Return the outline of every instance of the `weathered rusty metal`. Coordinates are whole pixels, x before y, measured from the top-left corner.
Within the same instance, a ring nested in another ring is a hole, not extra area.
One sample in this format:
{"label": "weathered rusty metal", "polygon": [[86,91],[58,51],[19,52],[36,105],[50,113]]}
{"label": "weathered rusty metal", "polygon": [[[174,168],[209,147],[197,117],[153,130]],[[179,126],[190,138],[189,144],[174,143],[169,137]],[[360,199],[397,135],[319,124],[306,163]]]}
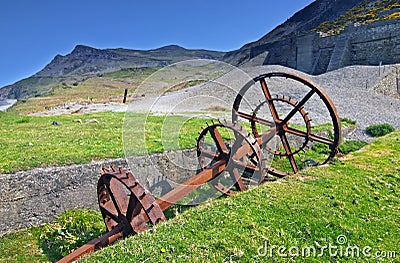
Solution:
{"label": "weathered rusty metal", "polygon": [[[231,195],[237,191],[245,191],[251,185],[257,185],[265,181],[267,173],[279,177],[287,176],[285,172],[267,166],[264,157],[263,150],[288,159],[294,173],[298,173],[298,166],[293,156],[305,148],[309,141],[313,141],[328,145],[330,150],[327,160],[336,154],[340,138],[340,124],[337,112],[332,102],[328,96],[320,87],[303,77],[287,73],[268,73],[255,78],[241,89],[234,102],[232,113],[232,123],[218,121],[209,125],[200,132],[197,141],[197,154],[200,170],[197,174],[156,200],[147,189],[146,190],[130,171],[119,168],[105,169],[98,182],[97,190],[99,205],[106,226],[107,232],[102,236],[91,241],[60,260],[59,262],[71,262],[77,260],[83,255],[94,251],[109,244],[122,237],[142,232],[150,228],[148,224],[154,225],[165,221],[164,211],[203,185],[208,183],[223,194]],[[318,95],[328,110],[331,119],[334,132],[332,138],[326,138],[312,132],[311,119],[304,107],[305,103],[312,98],[314,94]],[[273,98],[270,92],[267,80],[272,78],[281,78],[294,80],[309,88],[309,92],[298,102],[284,96]],[[256,107],[250,112],[241,111],[240,106],[245,94],[254,83],[260,83],[263,96]],[[301,117],[304,123],[304,130],[291,127],[289,122],[295,114]],[[270,148],[267,144],[276,136],[280,137],[283,148],[277,150]],[[272,121],[259,117],[259,109],[264,106],[269,108],[272,117]],[[302,139],[302,143],[296,148],[292,148],[288,133]],[[289,113],[283,116],[276,106],[280,102],[291,109]],[[248,132],[239,124],[243,119],[250,122],[252,134]],[[261,131],[258,125],[265,127]]]}
{"label": "weathered rusty metal", "polygon": [[[300,151],[304,149],[309,141],[317,142],[327,145],[330,151],[325,160],[319,164],[323,164],[329,161],[337,153],[341,134],[340,122],[337,111],[332,101],[323,89],[305,77],[290,73],[276,72],[261,75],[248,82],[239,92],[234,102],[232,112],[232,121],[237,122],[241,120],[248,120],[251,124],[253,134],[257,139],[258,135],[257,124],[269,127],[275,127],[277,135],[283,145],[283,149],[273,151],[267,147],[262,148],[270,151],[279,156],[283,156],[287,158],[294,173],[297,173],[299,169],[294,156]],[[317,134],[312,131],[311,119],[308,118],[309,113],[305,111],[304,107],[307,102],[316,96],[321,100],[329,113],[330,117],[330,124],[332,124],[333,130],[332,138],[325,137]],[[291,80],[303,85],[308,91],[303,98],[296,102],[289,98],[285,98],[284,96],[272,97],[268,84],[269,80],[279,78],[283,80]],[[249,112],[245,112],[240,109],[245,95],[258,82],[263,95],[259,100],[260,104]],[[306,132],[289,126],[289,122],[296,113],[303,117]],[[268,107],[272,116],[272,121],[259,118],[257,115],[259,108],[265,104]],[[277,102],[285,103],[293,108],[286,116],[281,116],[281,112],[279,112],[276,106]],[[303,139],[303,144],[296,149],[291,148],[292,143],[288,135],[294,136]],[[278,177],[283,177],[289,174],[269,166],[268,173]]]}
{"label": "weathered rusty metal", "polygon": [[[89,242],[76,250],[59,261],[61,263],[72,262],[89,253],[108,245],[122,237],[142,232],[150,228],[147,223],[155,224],[165,221],[164,211],[205,183],[210,182],[217,189],[223,193],[229,195],[233,194],[232,186],[241,191],[248,189],[242,179],[257,178],[259,184],[262,180],[262,175],[265,174],[262,153],[256,140],[250,136],[243,128],[237,125],[219,122],[208,127],[201,132],[198,141],[198,155],[201,165],[201,171],[191,178],[156,200],[149,191],[144,188],[131,172],[120,168],[105,169],[99,180],[97,189],[99,205],[107,230],[104,235]],[[204,138],[207,134],[211,135],[218,151],[212,153],[204,149]],[[230,185],[224,185],[217,179],[225,170],[230,174],[234,183]],[[219,130],[225,128],[229,130],[235,135],[234,140],[227,140],[222,137]],[[202,161],[206,158],[212,159],[206,164]]]}

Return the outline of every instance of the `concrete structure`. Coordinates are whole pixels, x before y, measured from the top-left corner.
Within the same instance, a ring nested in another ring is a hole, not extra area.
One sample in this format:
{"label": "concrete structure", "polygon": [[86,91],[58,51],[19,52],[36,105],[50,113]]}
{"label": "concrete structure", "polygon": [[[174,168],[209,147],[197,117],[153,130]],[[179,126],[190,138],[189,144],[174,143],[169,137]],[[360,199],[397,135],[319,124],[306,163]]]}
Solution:
{"label": "concrete structure", "polygon": [[354,65],[380,65],[400,63],[400,19],[376,22],[364,25],[353,25],[349,26],[339,35],[327,36],[317,33],[310,33],[305,35],[299,36],[294,35],[279,41],[265,44],[250,48],[250,60],[261,54],[268,54],[263,63],[265,65],[271,65],[276,64],[290,67],[311,74],[319,74],[337,69],[342,67]]}

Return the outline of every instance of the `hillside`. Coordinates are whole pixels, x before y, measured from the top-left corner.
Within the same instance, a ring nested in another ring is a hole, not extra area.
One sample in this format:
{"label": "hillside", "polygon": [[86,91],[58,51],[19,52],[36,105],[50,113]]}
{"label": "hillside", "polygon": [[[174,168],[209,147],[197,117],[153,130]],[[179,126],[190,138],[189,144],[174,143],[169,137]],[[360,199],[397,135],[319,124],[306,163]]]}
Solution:
{"label": "hillside", "polygon": [[209,59],[220,60],[224,54],[223,52],[203,50],[189,50],[176,45],[172,45],[152,50],[132,50],[119,48],[117,49],[98,49],[91,47],[81,45],[77,45],[72,52],[64,56],[60,55],[55,56],[53,60],[40,71],[32,76],[0,89],[0,98],[26,99],[32,97],[38,97],[53,91],[53,89],[60,85],[75,85],[90,78],[95,76],[99,77],[105,73],[117,71],[124,69],[132,69],[154,67],[162,67],[180,61],[192,59]]}
{"label": "hillside", "polygon": [[238,50],[227,53],[224,57],[225,60],[232,61],[235,63],[240,63],[248,58],[248,51],[253,47],[255,47],[269,43],[280,41],[293,35],[301,35],[315,28],[322,23],[326,21],[332,21],[338,18],[344,13],[355,6],[363,2],[365,0],[339,0],[335,1],[327,0],[317,0],[296,13],[286,21],[256,41],[246,44]]}
{"label": "hillside", "polygon": [[[314,75],[352,65],[366,65],[395,64],[400,62],[400,31],[399,27],[400,3],[396,0],[317,0],[295,14],[286,21],[256,41],[246,44],[242,48],[229,52],[223,52],[204,50],[189,50],[176,45],[172,45],[150,50],[134,50],[118,48],[112,49],[98,49],[78,44],[69,55],[56,55],[53,60],[40,71],[32,76],[0,89],[0,98],[24,99],[51,94],[57,87],[76,85],[94,77],[100,77],[105,73],[118,71],[122,69],[157,68],[188,59],[211,59],[220,60],[238,66],[258,57],[256,64],[280,65],[296,69]],[[109,85],[100,81],[96,85]]]}
{"label": "hillside", "polygon": [[245,45],[238,50],[229,52],[224,56],[224,60],[234,64],[243,64],[259,56],[258,63],[270,65],[281,65],[293,68],[311,74],[318,74],[352,65],[366,65],[395,64],[400,62],[400,40],[399,31],[400,3],[396,0],[354,0],[350,1],[344,0],[333,1],[327,0],[318,0],[298,12],[282,24],[258,40]]}

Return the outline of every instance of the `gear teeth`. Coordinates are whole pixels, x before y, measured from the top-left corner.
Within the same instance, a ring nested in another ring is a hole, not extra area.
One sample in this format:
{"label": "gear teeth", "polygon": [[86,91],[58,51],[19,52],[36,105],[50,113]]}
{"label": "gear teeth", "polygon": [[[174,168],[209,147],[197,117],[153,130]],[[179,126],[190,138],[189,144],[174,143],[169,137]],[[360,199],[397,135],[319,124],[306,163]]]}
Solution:
{"label": "gear teeth", "polygon": [[112,163],[111,168],[113,172],[117,172],[117,170],[114,164],[113,165]]}
{"label": "gear teeth", "polygon": [[219,124],[221,124],[221,121],[219,117],[218,119],[217,119]]}
{"label": "gear teeth", "polygon": [[215,125],[215,124],[214,120],[211,120],[212,124]]}
{"label": "gear teeth", "polygon": [[111,170],[106,167],[103,167],[102,170],[105,174],[106,173],[110,171]]}
{"label": "gear teeth", "polygon": [[124,167],[120,166],[117,168],[119,169],[119,173],[122,174],[123,174],[123,168]]}
{"label": "gear teeth", "polygon": [[210,127],[209,123],[207,121],[206,123],[207,127]]}

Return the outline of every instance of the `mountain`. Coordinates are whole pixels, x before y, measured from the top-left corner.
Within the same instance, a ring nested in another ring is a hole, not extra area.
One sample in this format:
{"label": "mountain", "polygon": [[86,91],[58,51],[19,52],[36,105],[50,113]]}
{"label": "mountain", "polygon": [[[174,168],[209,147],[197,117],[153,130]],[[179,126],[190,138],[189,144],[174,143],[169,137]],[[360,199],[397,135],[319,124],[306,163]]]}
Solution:
{"label": "mountain", "polygon": [[279,41],[294,35],[301,35],[315,28],[325,21],[332,21],[338,18],[344,13],[355,6],[365,1],[363,0],[317,0],[296,13],[286,21],[256,41],[246,44],[238,50],[229,52],[225,55],[224,59],[234,64],[239,64],[249,58],[249,50],[254,47]]}
{"label": "mountain", "polygon": [[62,83],[75,82],[90,77],[127,68],[160,67],[185,60],[194,59],[208,59],[221,60],[225,53],[223,52],[204,50],[190,50],[176,45],[172,45],[150,50],[133,50],[120,48],[112,49],[97,49],[92,47],[81,45],[77,45],[72,52],[66,55],[56,55],[53,60],[40,71],[32,76],[0,89],[0,97],[5,97],[17,99],[25,99],[30,97],[41,96],[51,91],[53,87]]}
{"label": "mountain", "polygon": [[156,67],[165,66],[180,61],[191,59],[221,59],[224,53],[215,51],[201,50],[191,50],[175,45],[171,45],[147,51],[139,50],[132,50],[119,48],[115,49],[98,49],[82,45],[77,45],[71,53],[65,56],[58,55],[41,71],[34,75],[34,77],[58,77],[71,75],[94,74],[99,74],[119,70],[123,68],[140,67]]}
{"label": "mountain", "polygon": [[256,41],[246,44],[239,49],[229,52],[223,52],[204,50],[191,50],[175,45],[171,45],[151,50],[134,50],[118,48],[114,49],[98,49],[82,45],[76,46],[72,52],[64,56],[58,55],[42,70],[28,78],[0,89],[0,98],[22,99],[46,94],[58,85],[76,83],[91,77],[99,76],[105,73],[127,68],[160,67],[188,59],[211,59],[220,60],[237,66],[244,64],[250,65],[273,64],[289,67],[311,74],[319,74],[350,65],[375,65],[400,63],[400,3],[396,0],[316,0],[295,14],[286,21]]}
{"label": "mountain", "polygon": [[224,60],[235,65],[240,65],[253,60],[260,55],[256,63],[267,64],[277,64],[297,69],[312,74],[317,74],[351,65],[372,65],[400,63],[400,4],[398,0],[317,0],[295,14],[285,22],[256,41],[246,44],[240,49],[225,54]]}

